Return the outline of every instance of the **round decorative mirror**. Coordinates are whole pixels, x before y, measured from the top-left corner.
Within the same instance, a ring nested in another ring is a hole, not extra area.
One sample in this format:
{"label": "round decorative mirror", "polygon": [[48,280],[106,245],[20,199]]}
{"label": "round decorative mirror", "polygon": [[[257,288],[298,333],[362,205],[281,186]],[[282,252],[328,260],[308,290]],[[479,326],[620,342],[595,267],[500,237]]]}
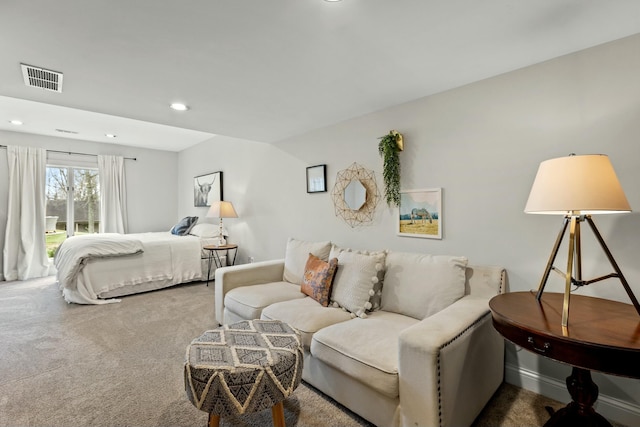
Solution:
{"label": "round decorative mirror", "polygon": [[348,224],[353,227],[367,223],[372,222],[375,211],[380,195],[375,178],[374,172],[366,169],[354,162],[350,167],[337,173],[336,182],[331,193],[335,209],[336,216],[340,217]]}
{"label": "round decorative mirror", "polygon": [[365,204],[366,200],[366,189],[359,180],[352,180],[347,186],[344,191],[344,200],[347,206],[352,210],[357,211]]}

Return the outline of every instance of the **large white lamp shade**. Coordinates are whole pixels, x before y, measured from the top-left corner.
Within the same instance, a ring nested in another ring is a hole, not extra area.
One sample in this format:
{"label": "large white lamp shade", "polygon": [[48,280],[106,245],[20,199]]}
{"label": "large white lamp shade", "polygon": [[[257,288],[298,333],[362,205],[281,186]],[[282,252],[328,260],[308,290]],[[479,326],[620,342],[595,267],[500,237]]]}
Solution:
{"label": "large white lamp shade", "polygon": [[631,209],[608,156],[604,155],[573,155],[544,161],[540,165],[531,190],[525,209],[525,213],[540,214],[566,214],[572,212],[578,212],[582,214],[597,214],[630,212]]}

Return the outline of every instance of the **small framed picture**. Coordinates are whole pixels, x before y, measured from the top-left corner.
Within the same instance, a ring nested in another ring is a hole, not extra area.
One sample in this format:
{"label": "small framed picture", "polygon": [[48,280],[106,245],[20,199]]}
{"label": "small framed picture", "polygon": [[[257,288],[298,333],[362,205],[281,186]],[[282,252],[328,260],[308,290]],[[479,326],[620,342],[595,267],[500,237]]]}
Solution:
{"label": "small framed picture", "polygon": [[223,174],[221,170],[217,172],[211,173],[194,177],[194,207],[210,207],[212,201],[219,201],[223,200],[222,185],[222,178]]}
{"label": "small framed picture", "polygon": [[398,214],[397,231],[399,236],[438,239],[442,239],[442,188],[434,188],[436,189],[412,190],[400,191],[400,204],[398,210]]}
{"label": "small framed picture", "polygon": [[306,175],[307,193],[325,192],[327,191],[326,182],[326,164],[319,165],[307,167],[306,171]]}

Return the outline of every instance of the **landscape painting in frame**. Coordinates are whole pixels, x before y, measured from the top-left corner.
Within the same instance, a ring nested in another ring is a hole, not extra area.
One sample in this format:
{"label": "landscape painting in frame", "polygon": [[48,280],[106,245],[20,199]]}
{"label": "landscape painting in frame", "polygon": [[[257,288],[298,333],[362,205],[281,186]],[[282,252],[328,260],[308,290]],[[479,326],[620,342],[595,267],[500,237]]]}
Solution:
{"label": "landscape painting in frame", "polygon": [[435,189],[415,190],[406,190],[400,192],[400,202],[398,218],[398,235],[401,236],[438,239],[442,239],[442,191],[440,187]]}
{"label": "landscape painting in frame", "polygon": [[213,201],[219,201],[223,200],[222,187],[222,171],[212,173],[194,177],[194,207],[209,207]]}

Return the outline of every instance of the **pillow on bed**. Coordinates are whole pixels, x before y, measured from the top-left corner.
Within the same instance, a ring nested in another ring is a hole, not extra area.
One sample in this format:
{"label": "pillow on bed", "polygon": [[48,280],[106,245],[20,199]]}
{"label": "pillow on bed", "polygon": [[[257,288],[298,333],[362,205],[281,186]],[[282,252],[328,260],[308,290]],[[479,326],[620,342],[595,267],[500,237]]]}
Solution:
{"label": "pillow on bed", "polygon": [[185,217],[179,222],[171,228],[170,233],[176,235],[187,235],[192,228],[196,223],[198,219],[197,215],[192,217]]}
{"label": "pillow on bed", "polygon": [[[203,238],[207,238],[218,237],[219,229],[219,225],[215,224],[207,223],[198,223],[193,226],[189,232],[189,234],[197,236]],[[223,236],[229,236],[227,231],[223,226]]]}

